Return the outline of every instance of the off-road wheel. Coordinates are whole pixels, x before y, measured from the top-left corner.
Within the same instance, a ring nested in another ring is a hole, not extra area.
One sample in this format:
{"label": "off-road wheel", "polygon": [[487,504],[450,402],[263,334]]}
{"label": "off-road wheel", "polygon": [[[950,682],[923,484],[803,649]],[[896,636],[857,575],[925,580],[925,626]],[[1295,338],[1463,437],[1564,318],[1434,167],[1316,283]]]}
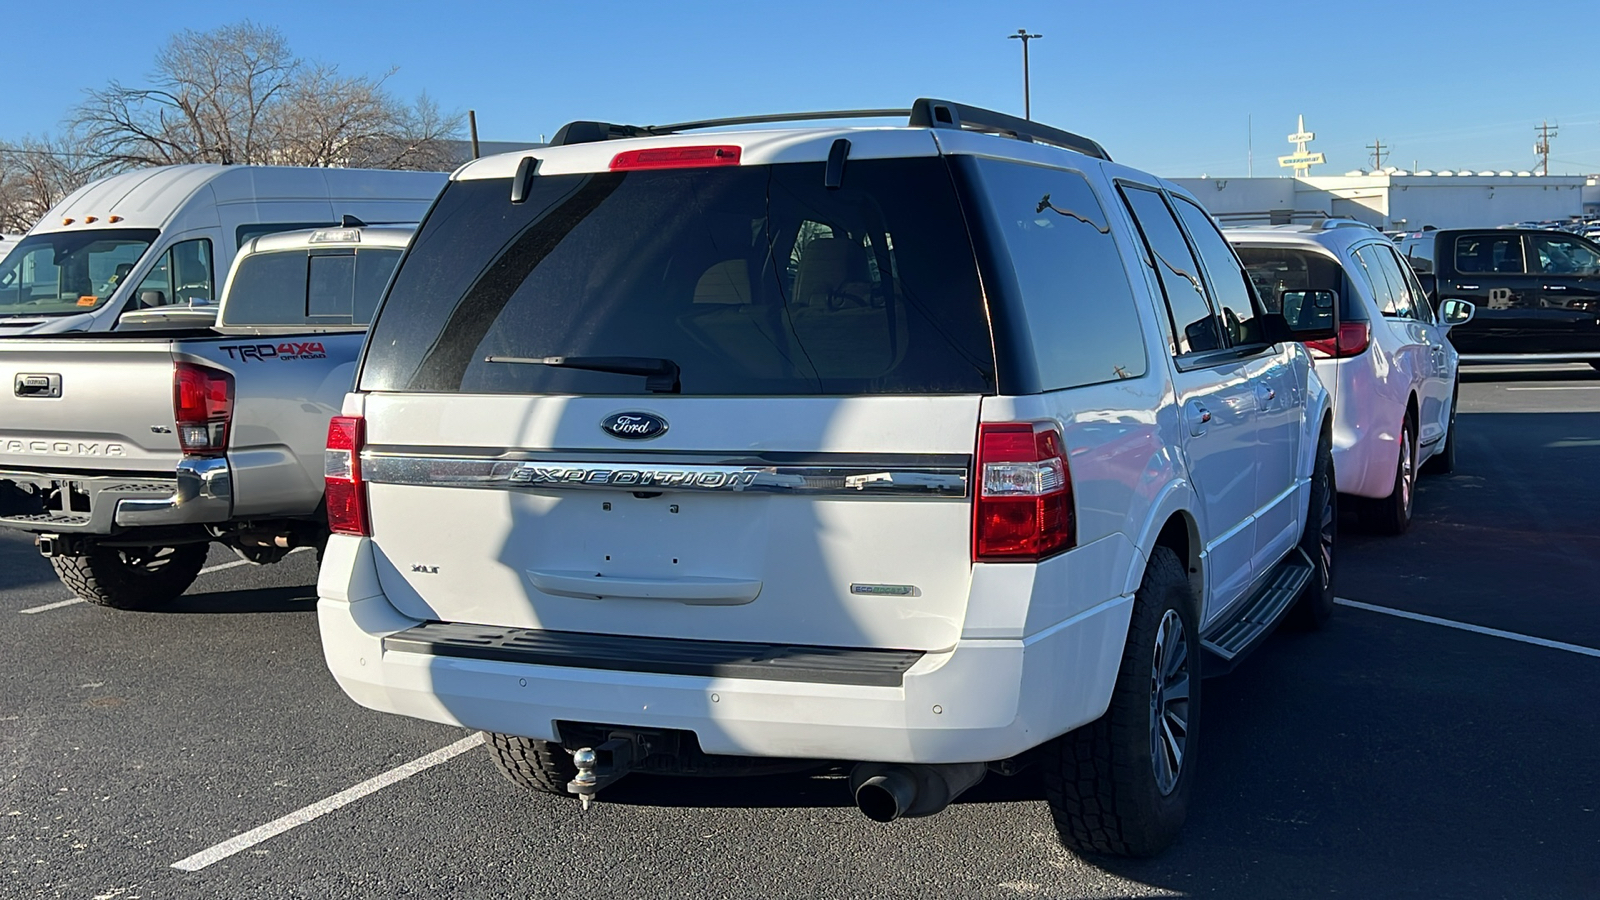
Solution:
{"label": "off-road wheel", "polygon": [[1335,592],[1333,580],[1337,546],[1338,516],[1336,480],[1332,457],[1330,436],[1325,433],[1320,440],[1311,480],[1311,493],[1306,521],[1299,544],[1300,548],[1312,562],[1313,574],[1289,614],[1289,623],[1306,630],[1320,629],[1329,619],[1333,611]]}
{"label": "off-road wheel", "polygon": [[567,791],[567,785],[577,774],[571,755],[558,745],[546,741],[499,733],[483,732],[485,746],[499,771],[511,782],[529,790],[566,797],[577,797]]}
{"label": "off-road wheel", "polygon": [[149,610],[165,606],[183,594],[194,582],[206,560],[209,545],[204,542],[160,547],[109,547],[92,543],[83,555],[75,557],[52,557],[51,563],[60,580],[81,598],[97,605],[125,610]]}
{"label": "off-road wheel", "polygon": [[1176,837],[1185,818],[1194,778],[1196,731],[1200,710],[1200,656],[1195,604],[1187,572],[1173,550],[1156,547],[1135,598],[1128,636],[1109,707],[1104,717],[1047,743],[1040,758],[1046,795],[1061,842],[1076,852],[1125,856],[1151,856],[1165,849]]}
{"label": "off-road wheel", "polygon": [[1456,436],[1456,416],[1459,398],[1459,381],[1453,390],[1451,411],[1442,448],[1423,465],[1423,471],[1430,474],[1449,474],[1454,471],[1456,464],[1457,443]]}
{"label": "off-road wheel", "polygon": [[1362,498],[1358,507],[1358,516],[1363,526],[1370,531],[1382,534],[1397,535],[1404,533],[1409,527],[1412,517],[1416,484],[1416,429],[1409,412],[1403,422],[1393,490],[1388,497],[1376,499]]}

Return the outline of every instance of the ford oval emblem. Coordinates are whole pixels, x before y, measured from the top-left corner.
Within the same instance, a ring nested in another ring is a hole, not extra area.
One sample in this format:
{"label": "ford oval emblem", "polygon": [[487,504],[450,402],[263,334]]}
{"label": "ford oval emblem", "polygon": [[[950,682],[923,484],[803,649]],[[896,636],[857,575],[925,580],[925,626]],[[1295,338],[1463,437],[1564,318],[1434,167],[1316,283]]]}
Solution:
{"label": "ford oval emblem", "polygon": [[658,437],[668,431],[668,423],[664,418],[648,412],[630,411],[613,414],[604,419],[601,424],[602,430],[615,437],[628,440],[645,440]]}

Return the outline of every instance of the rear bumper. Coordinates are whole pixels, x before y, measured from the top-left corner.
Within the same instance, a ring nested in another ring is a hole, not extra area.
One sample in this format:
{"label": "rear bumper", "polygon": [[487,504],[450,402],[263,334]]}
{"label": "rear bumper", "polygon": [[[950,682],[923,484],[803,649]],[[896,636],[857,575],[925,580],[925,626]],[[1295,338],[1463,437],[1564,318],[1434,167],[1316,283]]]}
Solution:
{"label": "rear bumper", "polygon": [[[38,533],[110,534],[124,528],[202,524],[228,521],[232,507],[232,476],[227,460],[222,458],[192,458],[179,462],[172,477],[152,476],[83,477],[66,473],[0,471],[0,526]],[[69,485],[62,493],[68,496],[60,509],[31,509],[28,499],[30,489],[49,489]]]}
{"label": "rear bumper", "polygon": [[400,639],[385,648],[385,638],[423,624],[399,613],[381,592],[368,540],[335,535],[329,542],[319,582],[319,622],[328,667],[348,696],[371,709],[473,728],[557,741],[557,720],[693,731],[705,752],[718,755],[920,763],[973,762],[1006,759],[1100,716],[1107,706],[1124,645],[1133,598],[1116,597],[1066,621],[1019,640],[961,640],[951,650],[922,654],[893,685],[659,673],[442,656],[404,650]]}

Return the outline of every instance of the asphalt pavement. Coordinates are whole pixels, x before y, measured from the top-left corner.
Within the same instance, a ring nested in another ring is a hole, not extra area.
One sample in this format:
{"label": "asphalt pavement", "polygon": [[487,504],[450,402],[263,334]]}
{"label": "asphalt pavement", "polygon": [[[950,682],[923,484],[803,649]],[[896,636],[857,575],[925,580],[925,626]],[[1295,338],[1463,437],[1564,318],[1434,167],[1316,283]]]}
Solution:
{"label": "asphalt pavement", "polygon": [[[314,613],[315,559],[303,552],[273,567],[234,565],[205,573],[173,611],[130,614],[73,602],[25,537],[0,531],[0,689],[0,898],[679,897],[1600,897],[1600,455],[1600,374],[1585,366],[1468,369],[1462,385],[1458,471],[1421,480],[1413,529],[1397,539],[1343,532],[1337,590],[1348,602],[1321,633],[1278,633],[1232,674],[1206,682],[1195,801],[1180,842],[1154,861],[1081,859],[1060,848],[1034,779],[993,777],[940,816],[879,826],[857,813],[835,774],[718,781],[627,778],[586,814],[573,801],[521,793],[498,775],[481,747],[427,757],[470,736],[465,731],[365,711],[347,700],[324,669]],[[192,871],[172,866],[289,815],[271,833]],[[234,561],[214,549],[211,566]]]}

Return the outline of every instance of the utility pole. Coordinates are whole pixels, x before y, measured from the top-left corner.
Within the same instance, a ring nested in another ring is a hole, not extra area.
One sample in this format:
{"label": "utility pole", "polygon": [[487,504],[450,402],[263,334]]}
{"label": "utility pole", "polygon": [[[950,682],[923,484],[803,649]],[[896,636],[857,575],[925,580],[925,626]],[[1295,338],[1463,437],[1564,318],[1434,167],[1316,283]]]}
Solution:
{"label": "utility pole", "polygon": [[1380,139],[1375,139],[1374,144],[1366,145],[1366,149],[1372,151],[1373,170],[1381,170],[1384,163],[1390,154],[1390,150],[1386,150]]}
{"label": "utility pole", "polygon": [[1542,158],[1541,169],[1541,174],[1545,176],[1549,175],[1550,140],[1557,136],[1557,129],[1550,126],[1547,120],[1535,129],[1539,135],[1539,139],[1534,146],[1534,152]]}
{"label": "utility pole", "polygon": [[1024,72],[1025,119],[1031,120],[1031,100],[1029,50],[1029,40],[1042,38],[1042,34],[1031,34],[1025,29],[1018,29],[1016,34],[1008,35],[1008,39],[1019,39],[1022,40]]}

